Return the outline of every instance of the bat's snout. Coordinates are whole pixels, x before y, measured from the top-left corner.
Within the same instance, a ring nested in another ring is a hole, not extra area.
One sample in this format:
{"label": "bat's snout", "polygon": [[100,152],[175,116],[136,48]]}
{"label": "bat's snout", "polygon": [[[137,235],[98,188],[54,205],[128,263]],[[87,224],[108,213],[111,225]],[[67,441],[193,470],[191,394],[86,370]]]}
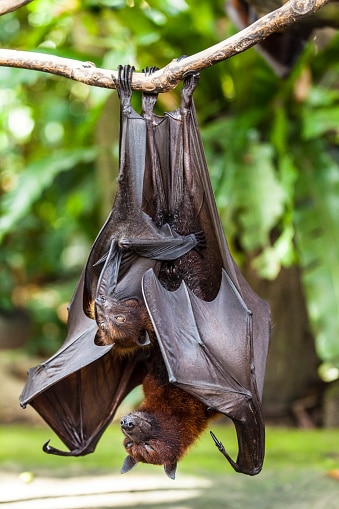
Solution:
{"label": "bat's snout", "polygon": [[129,432],[133,430],[135,426],[135,420],[132,415],[127,415],[121,419],[120,424],[123,431]]}
{"label": "bat's snout", "polygon": [[152,432],[152,427],[153,421],[147,413],[141,412],[135,412],[126,415],[122,417],[120,423],[122,431],[126,437],[134,442],[139,444],[143,443],[149,439]]}

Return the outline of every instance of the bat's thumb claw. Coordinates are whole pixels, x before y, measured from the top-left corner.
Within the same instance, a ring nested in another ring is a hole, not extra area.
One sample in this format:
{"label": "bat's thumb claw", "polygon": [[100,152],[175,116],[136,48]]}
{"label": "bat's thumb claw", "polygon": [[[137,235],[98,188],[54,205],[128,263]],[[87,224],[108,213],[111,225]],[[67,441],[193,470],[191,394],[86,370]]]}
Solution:
{"label": "bat's thumb claw", "polygon": [[212,431],[210,431],[210,434],[216,445],[219,450],[224,449],[224,448],[223,444],[219,441]]}
{"label": "bat's thumb claw", "polygon": [[238,465],[234,462],[225,449],[221,441],[220,442],[211,430],[210,433],[210,434],[215,443],[215,444],[218,449],[225,457],[229,462],[233,468],[237,471],[238,471]]}

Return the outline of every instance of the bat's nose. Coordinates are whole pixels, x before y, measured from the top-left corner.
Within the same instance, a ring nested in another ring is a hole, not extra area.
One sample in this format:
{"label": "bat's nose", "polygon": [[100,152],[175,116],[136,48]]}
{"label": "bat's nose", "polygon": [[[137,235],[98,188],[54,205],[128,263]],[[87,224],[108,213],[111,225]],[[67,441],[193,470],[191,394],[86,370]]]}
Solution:
{"label": "bat's nose", "polygon": [[131,416],[127,416],[125,417],[120,420],[121,428],[125,430],[126,431],[131,431],[134,427],[135,425],[134,420]]}

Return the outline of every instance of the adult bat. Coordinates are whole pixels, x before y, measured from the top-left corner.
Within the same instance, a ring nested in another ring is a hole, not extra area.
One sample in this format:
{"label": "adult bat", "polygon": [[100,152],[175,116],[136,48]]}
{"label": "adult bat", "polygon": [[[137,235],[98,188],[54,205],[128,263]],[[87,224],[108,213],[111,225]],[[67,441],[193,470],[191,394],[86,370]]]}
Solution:
{"label": "adult bat", "polygon": [[[326,27],[339,28],[339,15],[338,0],[331,1],[314,14],[309,16],[280,32],[275,32],[254,47],[260,52],[279,78],[286,78],[290,73],[299,58],[307,43],[314,35],[316,30]],[[226,6],[227,13],[236,26],[241,30],[248,26],[259,18],[280,7],[287,1],[285,0],[228,0]]]}
{"label": "adult bat", "polygon": [[[144,186],[152,187],[145,176],[146,166],[146,121],[131,108],[130,101],[132,92],[130,85],[133,69],[129,66],[119,68],[119,78],[117,84],[121,102],[120,165],[117,194],[111,211],[91,250],[90,254],[69,307],[68,332],[65,343],[51,358],[29,371],[28,381],[20,397],[21,406],[32,405],[71,451],[60,451],[46,444],[43,449],[49,453],[78,456],[92,452],[104,430],[112,419],[119,404],[130,390],[141,383],[147,371],[145,363],[150,342],[148,334],[153,330],[142,298],[141,279],[145,271],[151,267],[157,273],[160,261],[179,256],[196,246],[202,241],[201,234],[181,236],[164,223],[159,228],[149,215],[143,211],[143,198]],[[151,213],[154,207],[148,203],[148,212]]]}
{"label": "adult bat", "polygon": [[[142,118],[145,126],[146,165],[143,182],[143,207],[154,220],[157,235],[165,223],[175,238],[192,238],[192,231],[204,231],[206,247],[191,249],[171,260],[152,261],[151,269],[140,260],[143,270],[136,272],[138,276],[144,271],[143,292],[152,323],[149,333],[154,345],[145,347],[138,327],[128,339],[126,347],[131,347],[129,356],[123,356],[124,343],[105,331],[104,341],[119,343],[119,348],[91,346],[92,350],[84,354],[84,365],[73,364],[77,351],[94,341],[97,335],[96,321],[84,314],[84,309],[92,318],[93,294],[98,308],[101,294],[110,298],[119,284],[121,267],[127,267],[124,277],[133,269],[133,264],[121,263],[122,256],[112,256],[112,242],[105,245],[86,267],[71,305],[67,346],[71,344],[72,357],[67,358],[67,348],[63,349],[42,367],[32,371],[21,404],[31,403],[51,425],[71,450],[68,454],[85,454],[93,450],[104,429],[112,418],[117,406],[130,389],[144,380],[146,401],[140,412],[123,421],[128,459],[123,468],[125,472],[138,461],[134,450],[136,445],[142,461],[162,463],[170,476],[174,477],[175,463],[206,425],[209,418],[217,412],[222,412],[234,420],[238,436],[239,452],[237,462],[230,459],[216,437],[215,442],[236,470],[253,475],[261,470],[264,452],[264,428],[260,404],[269,333],[269,306],[258,298],[243,279],[230,254],[217,213],[192,102],[192,95],[196,82],[196,76],[185,83],[181,109],[162,118],[151,115],[147,107]],[[162,450],[156,450],[155,443],[166,442],[167,437],[173,438],[169,428],[164,429],[163,424],[168,415],[175,419],[166,422],[178,424],[179,436],[165,444],[172,460],[167,464]],[[103,384],[108,385],[106,406],[102,407],[97,396]],[[46,367],[54,369],[57,364],[60,372],[46,382]],[[57,406],[61,416],[56,425],[53,419],[54,400],[63,402]],[[155,410],[161,425],[154,436]],[[70,371],[60,369],[59,354]],[[105,321],[110,319],[114,308],[110,305]],[[197,330],[185,329],[192,324],[196,320]],[[115,272],[107,261],[119,269],[118,280]],[[48,445],[47,452],[61,453]],[[100,270],[92,279],[91,269]],[[124,150],[132,150],[133,146],[126,143]],[[76,405],[78,392],[83,403]],[[189,346],[187,335],[196,342]],[[85,380],[89,366],[91,379]],[[160,346],[154,340],[153,326]],[[98,348],[107,348],[100,356]],[[200,243],[195,234],[195,248]],[[95,427],[92,422],[94,414],[97,418]],[[101,310],[94,310],[96,319]],[[134,260],[143,258],[139,252]]]}
{"label": "adult bat", "polygon": [[159,194],[155,203],[145,211],[144,198],[148,188],[152,188],[152,183],[148,181],[147,168],[154,177],[153,166],[158,166],[154,160],[155,154],[146,154],[147,142],[147,121],[133,110],[130,103],[132,92],[130,84],[133,68],[129,66],[119,67],[119,76],[116,86],[121,103],[120,166],[117,191],[113,207],[91,250],[85,270],[84,309],[91,318],[95,318],[99,327],[98,343],[114,345],[125,353],[137,345],[142,346],[150,344],[149,334],[151,330],[151,324],[142,298],[141,277],[151,267],[156,273],[160,268],[159,261],[172,260],[183,255],[203,241],[199,232],[181,236],[166,223],[158,224],[152,219],[157,210],[157,204],[164,200],[163,194]]}
{"label": "adult bat", "polygon": [[268,304],[259,298],[245,281],[230,254],[217,211],[201,141],[192,96],[199,76],[195,74],[187,78],[184,85],[180,110],[166,115],[162,123],[153,121],[154,128],[150,135],[154,145],[153,152],[169,152],[168,170],[161,173],[168,175],[168,220],[173,229],[183,235],[192,230],[203,230],[205,237],[205,249],[192,250],[185,255],[168,263],[163,263],[157,277],[151,268],[143,276],[143,293],[169,379],[165,381],[163,374],[150,369],[144,381],[145,400],[137,411],[122,418],[122,429],[125,435],[124,444],[128,454],[121,472],[126,472],[140,461],[164,465],[167,475],[174,477],[176,463],[217,412],[225,414],[233,420],[237,432],[239,451],[237,460],[233,461],[213,433],[215,443],[236,471],[255,476],[261,469],[264,456],[264,425],[261,408],[261,399],[270,328],[270,314]]}

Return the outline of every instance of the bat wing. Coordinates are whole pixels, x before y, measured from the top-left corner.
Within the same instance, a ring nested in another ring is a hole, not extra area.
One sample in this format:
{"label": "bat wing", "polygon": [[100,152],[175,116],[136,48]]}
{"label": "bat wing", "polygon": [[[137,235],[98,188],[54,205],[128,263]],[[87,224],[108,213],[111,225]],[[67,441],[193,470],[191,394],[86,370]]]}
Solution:
{"label": "bat wing", "polygon": [[[160,274],[158,279],[152,271],[146,271],[143,280],[143,290],[145,300],[167,368],[170,381],[191,394],[209,407],[230,417],[233,421],[237,432],[239,453],[236,462],[231,459],[220,442],[212,435],[219,449],[237,471],[252,475],[261,471],[264,455],[264,425],[261,407],[261,398],[270,331],[270,313],[268,304],[257,296],[242,276],[230,253],[218,213],[210,180],[192,97],[198,77],[192,74],[184,84],[180,111],[169,114],[169,125],[171,154],[177,154],[178,161],[171,167],[169,203],[179,220],[177,224],[181,226],[188,217],[187,206],[198,222],[205,237],[206,245],[198,261],[191,263],[183,258],[180,263],[186,270],[179,269],[182,279],[181,287],[172,287],[170,278]],[[184,196],[186,207],[179,207]]]}
{"label": "bat wing", "polygon": [[96,346],[94,340],[97,330],[97,324],[83,313],[83,295],[84,273],[78,284],[69,309],[68,334],[64,345],[48,360],[28,371],[28,380],[20,397],[20,403],[24,408],[28,403],[36,410],[69,449],[69,452],[60,451],[46,444],[44,448],[45,452],[62,455],[80,456],[93,452],[103,432],[111,421],[118,406],[122,400],[131,389],[142,382],[144,371],[143,362],[134,357],[122,359],[116,357],[111,346]]}
{"label": "bat wing", "polygon": [[170,292],[165,289],[151,270],[145,274],[143,283],[144,295],[171,382],[196,397],[210,408],[218,411],[233,419],[238,436],[239,453],[236,463],[229,457],[220,442],[215,439],[217,444],[237,471],[253,475],[261,470],[264,453],[264,426],[256,375],[255,348],[262,349],[260,344],[253,341],[253,326],[252,313],[247,306],[227,273],[223,270],[220,289],[216,298],[209,303],[200,299],[183,282],[178,290]]}
{"label": "bat wing", "polygon": [[[217,208],[213,190],[211,183],[193,100],[190,106],[190,114],[183,127],[187,132],[188,146],[185,150],[189,152],[190,167],[193,174],[193,195],[198,196],[197,188],[204,189],[200,201],[196,206],[197,214],[206,239],[206,268],[209,272],[208,276],[212,286],[216,288],[212,293],[219,291],[221,267],[226,272],[247,307],[252,313],[253,345],[253,352],[256,369],[256,383],[261,399],[262,395],[267,356],[270,337],[270,309],[269,304],[255,293],[241,273],[231,254]],[[208,295],[205,300],[212,300]]]}

